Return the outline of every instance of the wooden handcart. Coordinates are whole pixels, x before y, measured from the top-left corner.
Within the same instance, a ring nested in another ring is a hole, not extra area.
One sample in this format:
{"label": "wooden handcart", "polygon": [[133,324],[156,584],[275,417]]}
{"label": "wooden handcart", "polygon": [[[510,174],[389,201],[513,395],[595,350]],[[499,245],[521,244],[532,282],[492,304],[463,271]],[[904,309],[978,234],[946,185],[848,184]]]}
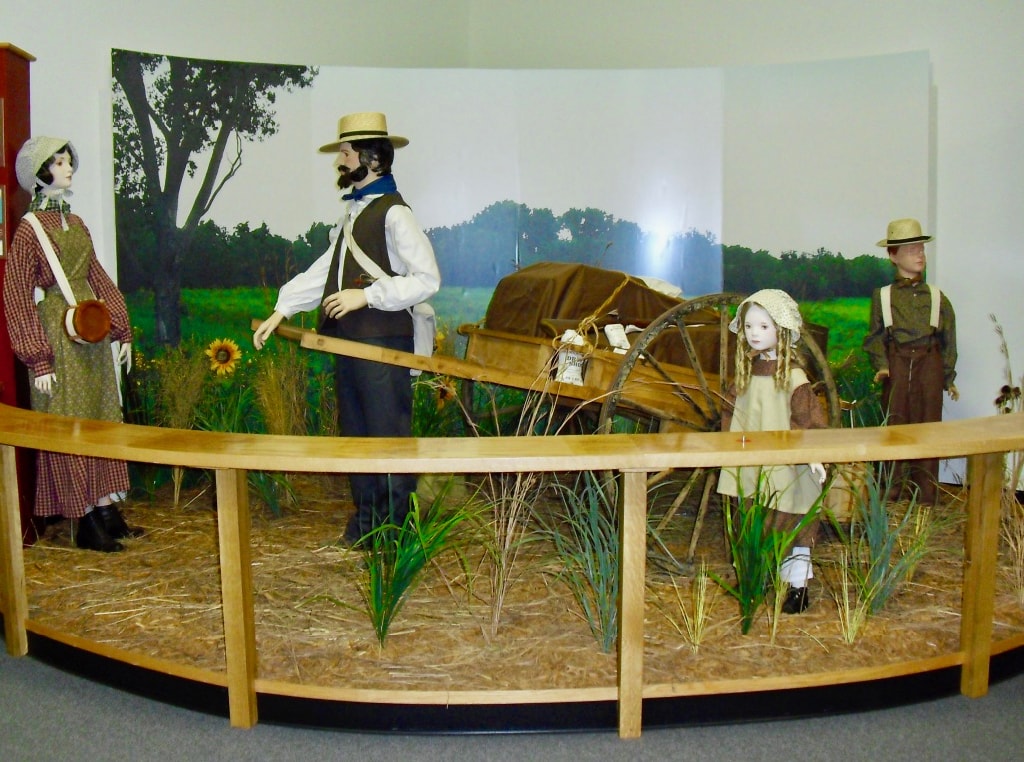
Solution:
{"label": "wooden handcart", "polygon": [[[664,293],[632,275],[577,264],[539,263],[500,280],[482,322],[458,328],[466,340],[465,358],[437,355],[426,357],[323,336],[282,325],[277,332],[307,348],[382,362],[463,379],[463,401],[472,400],[472,384],[485,383],[529,391],[543,391],[562,404],[592,411],[590,430],[599,433],[629,432],[718,431],[734,362],[735,339],[727,324],[744,295],[720,293],[687,300]],[[841,402],[824,352],[828,328],[812,325],[803,335],[803,363],[833,427],[840,425]],[[714,474],[697,469],[688,478],[658,526],[662,528],[697,486],[703,493],[686,561],[691,561],[714,483]],[[561,352],[580,351],[583,355],[582,384],[556,381]],[[609,346],[602,328],[612,322],[631,327],[628,351]],[[585,347],[563,344],[559,339],[568,328],[585,337]],[[669,473],[652,475],[649,488],[668,477]]]}

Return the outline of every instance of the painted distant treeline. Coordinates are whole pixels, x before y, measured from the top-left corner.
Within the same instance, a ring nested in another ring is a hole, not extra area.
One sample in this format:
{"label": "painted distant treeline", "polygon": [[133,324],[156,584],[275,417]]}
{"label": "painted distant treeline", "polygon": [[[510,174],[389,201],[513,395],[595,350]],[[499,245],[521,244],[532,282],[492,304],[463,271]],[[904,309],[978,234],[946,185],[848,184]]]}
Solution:
{"label": "painted distant treeline", "polygon": [[763,288],[778,288],[787,292],[800,302],[849,297],[869,297],[874,289],[892,281],[893,268],[888,257],[864,254],[850,259],[820,248],[814,253],[785,252],[778,258],[762,250],[756,251],[740,246],[723,246],[722,250],[723,262],[723,290],[740,293],[750,293]]}
{"label": "painted distant treeline", "polygon": [[[504,200],[488,206],[468,221],[451,226],[428,229],[446,287],[491,288],[503,277],[519,268],[541,261],[576,262],[642,275],[653,275],[680,286],[687,296],[724,291],[748,292],[765,287],[784,288],[800,301],[846,296],[865,296],[892,276],[888,259],[867,254],[850,260],[822,249],[813,254],[789,252],[779,257],[740,246],[721,246],[712,234],[694,230],[660,241],[637,225],[596,209],[571,209],[562,215]],[[272,232],[265,224],[255,227],[243,222],[230,231],[209,220],[201,223],[180,263],[182,287],[193,289],[263,287],[275,288],[309,265],[328,248],[331,224],[319,222],[293,241]],[[134,245],[119,248],[119,282],[124,292],[153,291],[155,267],[153,237],[145,228],[146,215],[118,214],[118,232]]]}
{"label": "painted distant treeline", "polygon": [[[598,209],[571,209],[560,216],[547,209],[535,209],[510,201],[501,201],[487,207],[467,221],[448,227],[437,227],[426,230],[435,250],[445,285],[470,288],[491,287],[516,268],[543,261],[578,262],[631,273],[656,276],[682,287],[685,293],[698,294],[721,291],[721,248],[712,235],[693,231],[665,240],[644,232],[637,224],[616,218]],[[313,223],[306,233],[293,240],[274,234],[265,224],[255,227],[243,222],[230,231],[211,221],[201,222],[179,264],[183,288],[198,288],[278,285],[305,268],[328,248],[331,223]],[[132,200],[122,199],[118,218],[119,240],[132,245],[119,246],[119,283],[124,291],[153,290],[154,238],[147,228],[147,215],[141,210],[131,210]]]}

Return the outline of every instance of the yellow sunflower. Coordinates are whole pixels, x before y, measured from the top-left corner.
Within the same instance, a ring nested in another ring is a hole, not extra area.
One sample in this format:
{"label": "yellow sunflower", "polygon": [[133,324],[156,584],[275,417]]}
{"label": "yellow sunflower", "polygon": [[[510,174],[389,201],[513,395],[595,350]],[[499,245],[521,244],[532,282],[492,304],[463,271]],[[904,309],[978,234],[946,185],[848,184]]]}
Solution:
{"label": "yellow sunflower", "polygon": [[452,379],[443,376],[438,379],[436,404],[437,410],[441,410],[448,403],[457,398],[457,390]]}
{"label": "yellow sunflower", "polygon": [[232,339],[214,339],[203,353],[210,358],[210,370],[215,371],[218,376],[228,375],[234,372],[237,363],[241,357],[241,350]]}

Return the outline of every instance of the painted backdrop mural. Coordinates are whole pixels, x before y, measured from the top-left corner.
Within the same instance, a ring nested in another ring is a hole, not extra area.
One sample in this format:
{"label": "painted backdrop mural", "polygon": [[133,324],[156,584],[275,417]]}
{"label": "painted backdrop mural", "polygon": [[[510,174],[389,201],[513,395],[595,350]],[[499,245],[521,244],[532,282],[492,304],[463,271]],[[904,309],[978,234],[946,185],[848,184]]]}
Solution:
{"label": "painted backdrop mural", "polygon": [[[113,51],[119,283],[124,291],[149,296],[135,302],[154,316],[148,339],[173,345],[181,338],[181,290],[224,290],[219,302],[239,299],[240,320],[270,311],[277,286],[324,251],[340,205],[331,158],[315,149],[332,138],[341,114],[367,110],[386,112],[390,130],[412,141],[396,155],[394,176],[436,249],[446,289],[486,294],[502,276],[537,261],[573,261],[660,278],[694,296],[728,288],[730,250],[749,276],[751,267],[828,254],[842,265],[865,254],[880,262],[871,245],[891,216],[925,216],[928,194],[928,71],[926,54],[759,69],[595,71],[405,70],[251,64],[197,60]],[[901,119],[883,119],[877,104],[901,103]],[[244,295],[261,296],[256,307]]]}

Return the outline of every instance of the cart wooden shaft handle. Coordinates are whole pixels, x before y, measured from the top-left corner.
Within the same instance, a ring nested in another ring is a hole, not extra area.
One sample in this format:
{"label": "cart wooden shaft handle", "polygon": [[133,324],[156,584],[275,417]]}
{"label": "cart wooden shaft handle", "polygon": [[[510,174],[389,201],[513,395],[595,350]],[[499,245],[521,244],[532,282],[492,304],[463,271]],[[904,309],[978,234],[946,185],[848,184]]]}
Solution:
{"label": "cart wooden shaft handle", "polygon": [[[342,355],[420,370],[435,374],[448,375],[477,382],[492,383],[524,389],[543,389],[547,382],[549,390],[556,390],[562,396],[582,400],[595,399],[604,395],[605,391],[576,385],[558,383],[542,375],[523,373],[501,369],[491,369],[479,364],[444,355],[422,356],[416,354],[318,334],[313,330],[280,324],[274,333],[284,338],[297,341],[304,348]],[[253,318],[252,329],[258,328],[262,321]]]}

